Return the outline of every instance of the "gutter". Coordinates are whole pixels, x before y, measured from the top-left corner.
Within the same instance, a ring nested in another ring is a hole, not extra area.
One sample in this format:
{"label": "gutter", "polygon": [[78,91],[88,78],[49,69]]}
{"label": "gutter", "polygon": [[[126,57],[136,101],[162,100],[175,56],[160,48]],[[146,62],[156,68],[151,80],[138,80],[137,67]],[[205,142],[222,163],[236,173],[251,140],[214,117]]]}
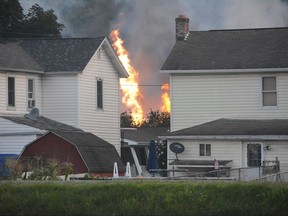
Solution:
{"label": "gutter", "polygon": [[198,70],[200,69],[192,70],[194,69],[188,70],[160,70],[160,73],[169,74],[223,74],[242,73],[260,73],[258,72],[265,73],[288,73],[288,68],[256,68],[254,69],[210,69]]}
{"label": "gutter", "polygon": [[42,131],[25,132],[20,132],[4,133],[0,133],[0,137],[3,136],[25,136],[38,135],[42,135],[46,133],[46,131],[44,130],[40,130]]}
{"label": "gutter", "polygon": [[26,72],[31,73],[44,74],[44,71],[33,70],[27,69],[16,69],[12,68],[0,67],[0,70],[11,72],[20,72],[24,73]]}
{"label": "gutter", "polygon": [[159,136],[160,139],[183,140],[245,140],[262,141],[269,140],[273,141],[284,140],[288,140],[288,135],[250,135],[252,136],[246,135],[226,135],[228,136],[222,135],[218,135],[212,136],[214,135],[196,136],[191,135],[183,136],[177,135],[179,136],[171,136],[167,135],[169,136]]}
{"label": "gutter", "polygon": [[50,71],[46,72],[45,71],[45,75],[59,75],[74,74],[78,74],[83,72],[81,71],[62,71],[56,72],[58,71],[54,71],[48,72]]}

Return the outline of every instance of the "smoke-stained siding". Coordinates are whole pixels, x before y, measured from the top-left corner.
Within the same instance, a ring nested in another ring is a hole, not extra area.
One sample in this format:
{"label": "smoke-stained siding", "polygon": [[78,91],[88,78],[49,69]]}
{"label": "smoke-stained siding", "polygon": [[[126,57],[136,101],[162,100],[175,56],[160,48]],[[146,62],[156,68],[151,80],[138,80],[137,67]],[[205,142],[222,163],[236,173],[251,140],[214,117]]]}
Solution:
{"label": "smoke-stained siding", "polygon": [[[89,63],[84,70],[82,74],[79,74],[79,123],[78,127],[86,131],[94,134],[114,145],[120,155],[120,91],[119,76],[102,46],[99,53],[95,53]],[[96,87],[97,79],[101,79],[103,82],[103,109],[97,108],[97,89]]]}
{"label": "smoke-stained siding", "polygon": [[[288,118],[288,74],[258,74],[218,75],[204,75],[202,76],[185,74],[187,75],[171,75],[171,105],[172,109],[171,118],[171,131],[173,131],[197,125],[221,118],[277,119]],[[265,108],[261,106],[262,98],[261,94],[262,88],[261,80],[263,75],[267,76],[271,75],[277,77],[277,86],[278,106],[274,108]]]}

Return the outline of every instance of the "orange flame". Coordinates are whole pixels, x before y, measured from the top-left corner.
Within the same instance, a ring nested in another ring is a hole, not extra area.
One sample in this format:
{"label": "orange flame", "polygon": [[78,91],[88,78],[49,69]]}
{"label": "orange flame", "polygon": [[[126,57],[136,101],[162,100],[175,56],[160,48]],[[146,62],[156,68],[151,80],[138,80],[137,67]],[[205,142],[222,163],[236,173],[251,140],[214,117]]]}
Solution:
{"label": "orange flame", "polygon": [[167,83],[163,85],[162,84],[161,90],[163,90],[163,92],[161,96],[162,101],[161,112],[169,112],[170,114],[170,97],[169,93],[170,87],[168,83]]}
{"label": "orange flame", "polygon": [[119,37],[120,32],[118,28],[117,30],[114,30],[110,33],[110,37],[112,41],[112,45],[116,52],[121,62],[129,74],[129,77],[120,79],[120,83],[123,96],[122,99],[122,103],[123,103],[131,110],[131,114],[134,126],[135,125],[141,125],[142,122],[143,124],[144,119],[143,110],[140,101],[143,97],[140,91],[138,83],[139,81],[139,75],[135,68],[131,65],[131,63],[128,51],[126,50],[124,46],[124,41]]}

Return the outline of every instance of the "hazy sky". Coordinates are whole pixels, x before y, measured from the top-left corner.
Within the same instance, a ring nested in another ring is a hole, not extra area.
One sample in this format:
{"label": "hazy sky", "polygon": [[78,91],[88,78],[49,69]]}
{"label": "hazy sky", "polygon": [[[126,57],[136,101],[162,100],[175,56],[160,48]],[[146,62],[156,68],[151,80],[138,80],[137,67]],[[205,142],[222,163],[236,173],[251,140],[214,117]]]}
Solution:
{"label": "hazy sky", "polygon": [[168,75],[161,75],[159,71],[175,42],[175,18],[182,14],[186,15],[190,20],[190,30],[207,30],[211,29],[277,27],[287,26],[288,20],[288,10],[287,1],[279,0],[94,0],[19,0],[25,10],[37,3],[45,9],[53,9],[58,17],[60,22],[67,26],[63,32],[63,37],[89,37],[108,36],[109,32],[115,28],[119,27],[125,42],[126,47],[130,53],[134,67],[139,71],[140,77],[140,85],[143,84],[142,90],[144,97],[142,103],[145,109],[145,113],[149,112],[150,108],[154,110],[159,109],[161,101],[160,97],[161,93],[160,86],[164,83],[169,81]]}

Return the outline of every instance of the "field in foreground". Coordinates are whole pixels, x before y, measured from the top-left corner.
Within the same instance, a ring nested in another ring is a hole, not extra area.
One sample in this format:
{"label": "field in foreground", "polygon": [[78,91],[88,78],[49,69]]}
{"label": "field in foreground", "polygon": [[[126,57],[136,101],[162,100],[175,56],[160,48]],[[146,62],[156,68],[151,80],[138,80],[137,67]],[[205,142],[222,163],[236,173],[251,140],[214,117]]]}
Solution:
{"label": "field in foreground", "polygon": [[103,182],[93,181],[89,182],[0,182],[0,215],[112,215],[217,215],[275,215],[279,216],[288,214],[288,184],[254,183],[199,183],[184,181],[167,182],[159,181],[127,181],[119,182],[115,181]]}

